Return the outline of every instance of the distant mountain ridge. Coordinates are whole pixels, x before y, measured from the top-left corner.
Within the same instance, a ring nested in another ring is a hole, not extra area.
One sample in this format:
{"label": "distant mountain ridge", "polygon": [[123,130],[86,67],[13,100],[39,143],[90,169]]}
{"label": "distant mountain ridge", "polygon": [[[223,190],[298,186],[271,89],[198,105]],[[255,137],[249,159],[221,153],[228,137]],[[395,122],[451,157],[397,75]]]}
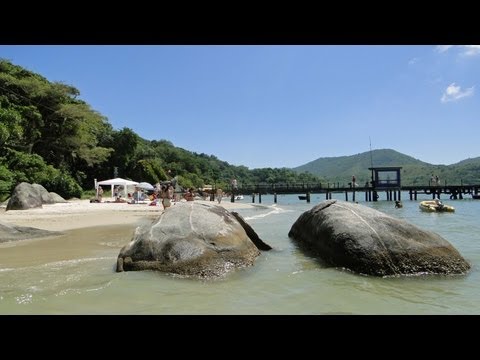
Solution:
{"label": "distant mountain ridge", "polygon": [[432,175],[438,176],[441,183],[456,184],[480,184],[480,157],[470,158],[451,165],[434,165],[401,153],[391,149],[377,149],[371,151],[360,153],[355,155],[335,157],[328,157],[320,158],[292,169],[298,172],[308,172],[326,179],[328,182],[346,184],[351,181],[352,176],[355,175],[357,183],[361,185],[370,180],[371,175],[369,169],[373,162],[373,167],[392,166],[402,167],[402,184],[407,185],[421,185],[428,184]]}

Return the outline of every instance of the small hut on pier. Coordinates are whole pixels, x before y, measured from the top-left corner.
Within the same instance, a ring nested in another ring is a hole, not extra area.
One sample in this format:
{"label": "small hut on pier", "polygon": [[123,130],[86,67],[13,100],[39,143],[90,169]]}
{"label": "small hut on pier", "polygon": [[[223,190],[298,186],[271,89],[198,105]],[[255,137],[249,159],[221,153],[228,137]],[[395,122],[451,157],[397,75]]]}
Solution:
{"label": "small hut on pier", "polygon": [[377,192],[385,190],[387,195],[387,200],[397,200],[397,195],[399,200],[401,200],[401,171],[402,167],[372,167],[368,169],[372,172],[372,180],[371,182],[373,194],[373,201],[377,201],[378,197]]}

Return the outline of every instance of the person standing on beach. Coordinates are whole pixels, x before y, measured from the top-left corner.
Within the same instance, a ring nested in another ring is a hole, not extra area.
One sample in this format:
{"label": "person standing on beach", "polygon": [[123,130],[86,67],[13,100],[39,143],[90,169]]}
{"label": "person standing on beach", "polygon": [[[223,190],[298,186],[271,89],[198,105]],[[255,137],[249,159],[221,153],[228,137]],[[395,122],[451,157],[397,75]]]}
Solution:
{"label": "person standing on beach", "polygon": [[216,196],[217,194],[217,200],[220,205],[222,199],[223,193],[222,189],[218,188],[220,189],[217,189]]}
{"label": "person standing on beach", "polygon": [[171,202],[169,196],[168,187],[164,185],[163,187],[162,185],[162,190],[161,194],[162,200],[162,204],[164,208],[165,209],[171,206]]}
{"label": "person standing on beach", "polygon": [[174,197],[174,187],[171,185],[169,185],[168,188],[168,196],[171,201],[173,201]]}

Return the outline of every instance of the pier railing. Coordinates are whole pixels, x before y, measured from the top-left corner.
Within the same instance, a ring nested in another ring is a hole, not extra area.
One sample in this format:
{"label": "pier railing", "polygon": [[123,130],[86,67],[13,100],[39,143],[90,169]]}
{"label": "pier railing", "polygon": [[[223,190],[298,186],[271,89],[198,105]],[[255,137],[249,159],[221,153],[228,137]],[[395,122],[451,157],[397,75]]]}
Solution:
{"label": "pier railing", "polygon": [[351,194],[351,199],[355,201],[357,193],[365,192],[365,201],[376,201],[378,198],[378,193],[385,191],[387,195],[387,200],[401,200],[401,191],[408,191],[410,200],[417,200],[417,194],[423,194],[432,195],[432,198],[438,197],[440,198],[442,194],[449,195],[450,199],[463,199],[463,195],[472,194],[478,194],[480,191],[480,184],[473,184],[449,185],[445,183],[444,185],[409,185],[392,187],[387,184],[378,184],[377,186],[367,183],[363,186],[356,186],[351,183],[346,184],[342,183],[311,183],[304,182],[300,183],[271,183],[241,184],[234,190],[234,194],[244,194],[242,195],[256,194],[260,195],[265,194],[305,194],[307,202],[310,198],[310,194],[326,194],[326,199],[329,199],[332,193],[345,193],[345,197],[348,202],[350,192]]}

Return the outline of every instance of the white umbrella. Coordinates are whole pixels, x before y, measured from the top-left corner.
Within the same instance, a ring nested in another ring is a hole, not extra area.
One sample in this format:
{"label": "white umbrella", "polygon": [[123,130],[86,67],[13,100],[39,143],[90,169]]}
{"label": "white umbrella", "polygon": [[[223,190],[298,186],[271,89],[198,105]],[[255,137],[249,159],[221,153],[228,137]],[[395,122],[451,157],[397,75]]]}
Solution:
{"label": "white umbrella", "polygon": [[154,190],[154,186],[147,182],[141,182],[139,183],[137,184],[139,185],[135,185],[139,188],[149,190]]}

